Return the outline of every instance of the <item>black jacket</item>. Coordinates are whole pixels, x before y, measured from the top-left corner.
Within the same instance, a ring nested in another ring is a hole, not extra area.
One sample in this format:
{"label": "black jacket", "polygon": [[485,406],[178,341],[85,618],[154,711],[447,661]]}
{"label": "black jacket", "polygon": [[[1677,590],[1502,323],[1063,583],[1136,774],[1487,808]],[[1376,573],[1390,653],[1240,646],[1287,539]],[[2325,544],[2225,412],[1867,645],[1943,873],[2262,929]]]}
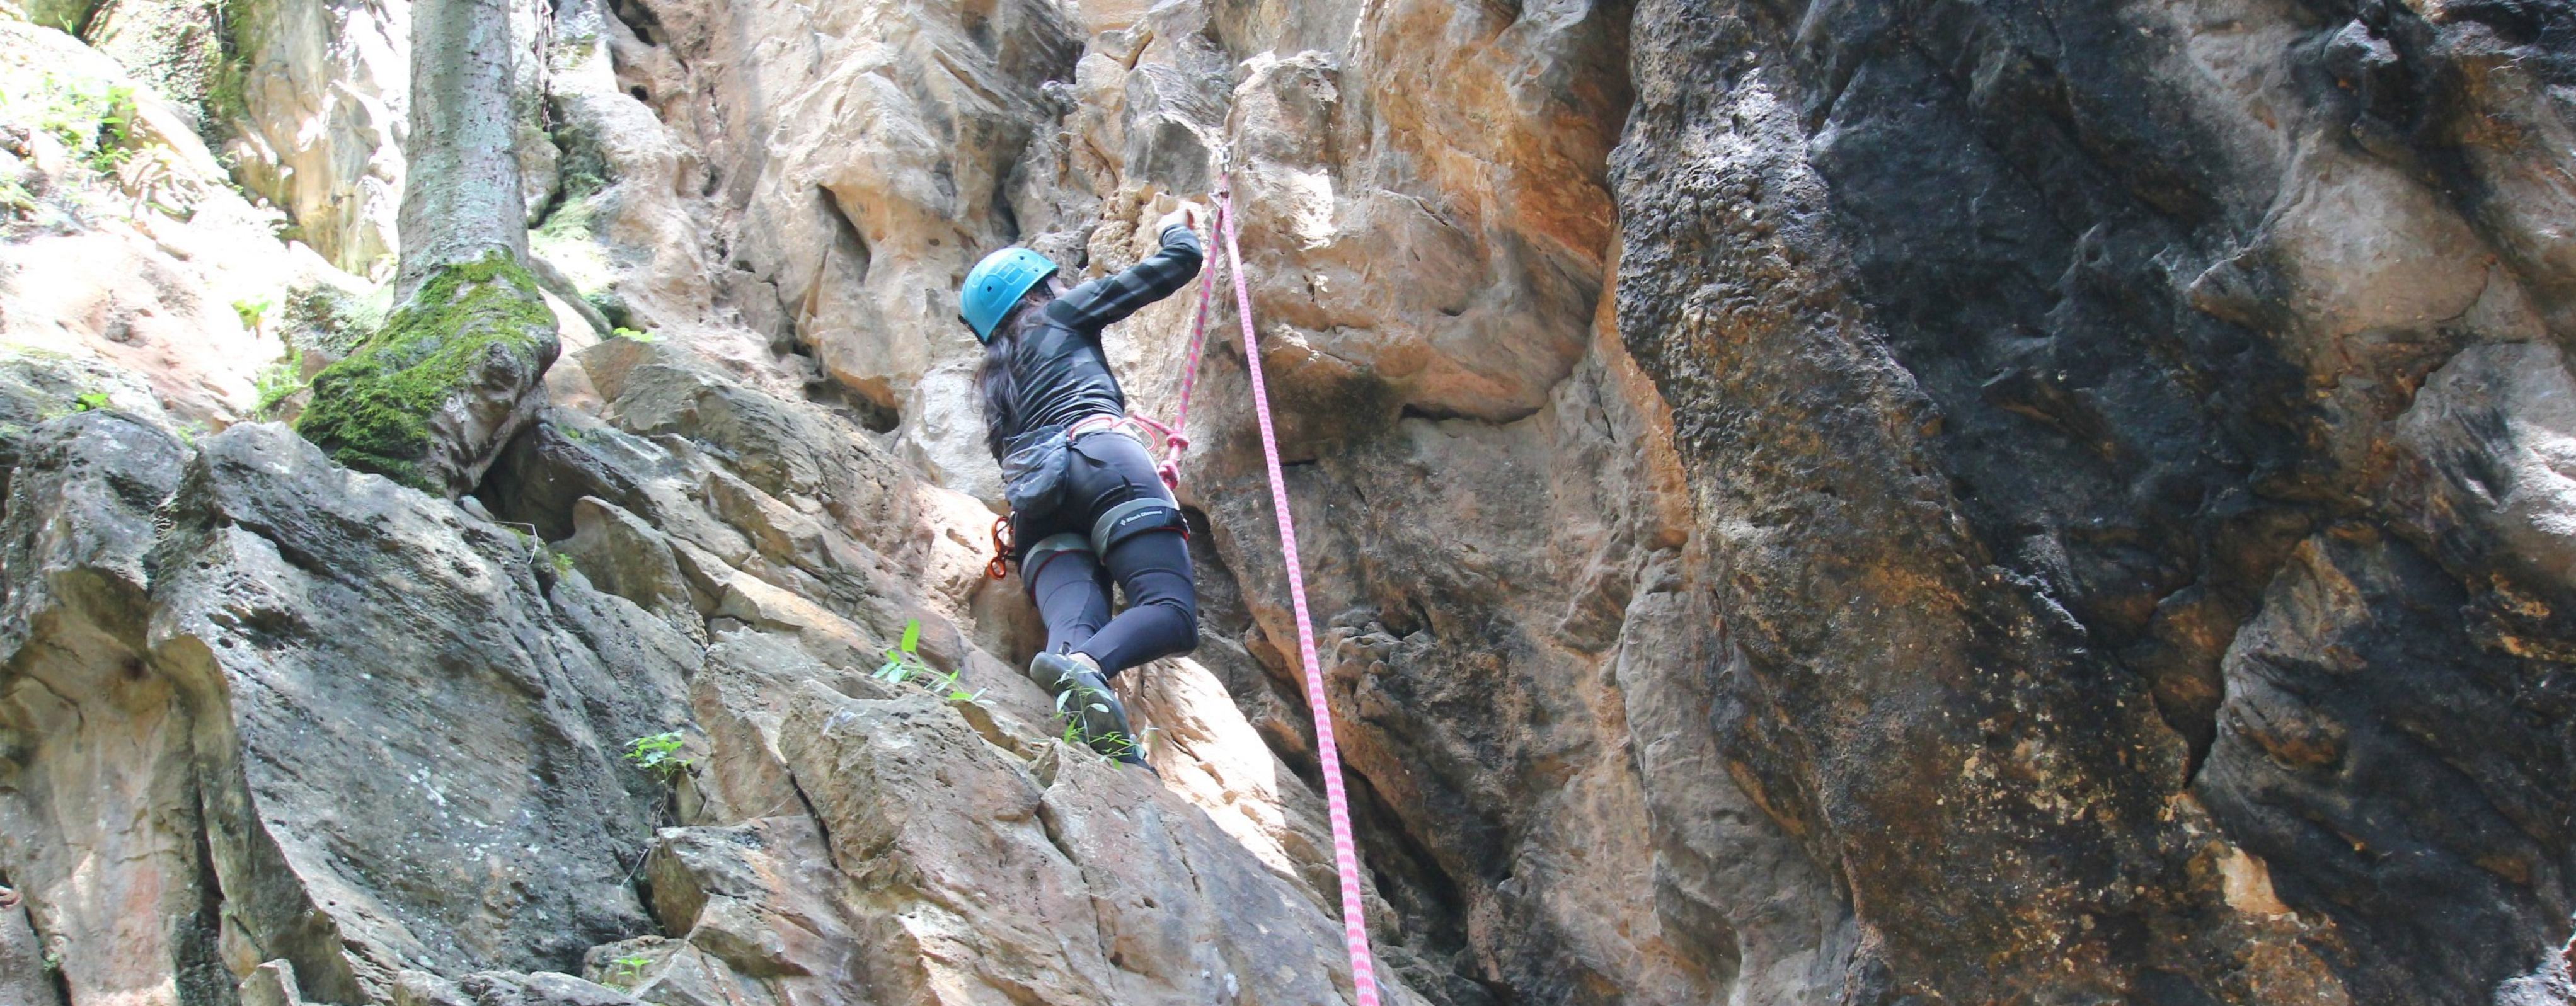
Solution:
{"label": "black jacket", "polygon": [[999,442],[1029,430],[1072,422],[1093,414],[1125,415],[1126,405],[1122,391],[1105,358],[1100,341],[1103,328],[1175,292],[1198,274],[1204,253],[1198,238],[1189,228],[1177,225],[1164,229],[1158,253],[1117,274],[1082,283],[1054,300],[1045,310],[1046,324],[1022,333],[1011,354],[1012,393]]}

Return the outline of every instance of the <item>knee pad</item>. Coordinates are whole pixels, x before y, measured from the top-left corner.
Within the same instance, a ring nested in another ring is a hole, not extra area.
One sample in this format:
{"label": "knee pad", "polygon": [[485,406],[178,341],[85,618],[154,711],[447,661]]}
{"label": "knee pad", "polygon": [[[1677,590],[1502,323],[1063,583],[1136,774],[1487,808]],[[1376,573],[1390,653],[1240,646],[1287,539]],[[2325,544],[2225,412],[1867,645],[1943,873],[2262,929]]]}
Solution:
{"label": "knee pad", "polygon": [[1092,528],[1089,543],[1094,554],[1105,555],[1113,545],[1139,534],[1161,530],[1173,530],[1186,534],[1186,524],[1178,507],[1164,498],[1143,497],[1115,505],[1102,514]]}
{"label": "knee pad", "polygon": [[1047,562],[1068,553],[1095,554],[1095,549],[1084,535],[1074,532],[1065,532],[1046,537],[1032,544],[1021,557],[1022,578],[1026,589],[1034,590],[1037,575]]}

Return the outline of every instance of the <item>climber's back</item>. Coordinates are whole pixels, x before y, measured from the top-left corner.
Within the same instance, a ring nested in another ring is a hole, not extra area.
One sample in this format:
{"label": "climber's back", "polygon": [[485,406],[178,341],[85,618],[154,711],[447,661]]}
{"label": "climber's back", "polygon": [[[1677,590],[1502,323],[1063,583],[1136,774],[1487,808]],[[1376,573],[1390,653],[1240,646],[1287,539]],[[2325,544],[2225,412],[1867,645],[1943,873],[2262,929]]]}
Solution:
{"label": "climber's back", "polygon": [[[1126,399],[1100,345],[1103,328],[1178,290],[1199,271],[1203,254],[1193,227],[1200,211],[1188,204],[1161,222],[1159,252],[1126,270],[1064,290],[1053,282],[1057,265],[1034,251],[1012,247],[990,254],[970,272],[960,293],[961,319],[987,348],[976,378],[985,416],[987,447],[1001,464],[1015,547],[1009,550],[1048,630],[1047,648],[1033,658],[1029,676],[1057,692],[1059,707],[1074,715],[1093,747],[1129,763],[1144,764],[1120,702],[1106,680],[1127,668],[1196,647],[1195,588],[1182,515],[1142,440],[1129,434]],[[1112,580],[1125,592],[1128,608],[1111,618]]]}

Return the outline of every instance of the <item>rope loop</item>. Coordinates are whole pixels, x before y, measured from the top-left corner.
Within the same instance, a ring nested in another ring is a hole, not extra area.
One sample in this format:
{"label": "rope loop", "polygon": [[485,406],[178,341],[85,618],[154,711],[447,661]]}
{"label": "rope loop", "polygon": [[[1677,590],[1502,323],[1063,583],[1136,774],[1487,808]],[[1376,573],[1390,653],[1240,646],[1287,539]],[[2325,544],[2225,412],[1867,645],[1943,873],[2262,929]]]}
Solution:
{"label": "rope loop", "polygon": [[1013,548],[1010,518],[1005,515],[996,517],[991,529],[991,537],[995,555],[986,565],[985,573],[988,578],[995,580],[1005,579],[1009,575],[1008,560]]}

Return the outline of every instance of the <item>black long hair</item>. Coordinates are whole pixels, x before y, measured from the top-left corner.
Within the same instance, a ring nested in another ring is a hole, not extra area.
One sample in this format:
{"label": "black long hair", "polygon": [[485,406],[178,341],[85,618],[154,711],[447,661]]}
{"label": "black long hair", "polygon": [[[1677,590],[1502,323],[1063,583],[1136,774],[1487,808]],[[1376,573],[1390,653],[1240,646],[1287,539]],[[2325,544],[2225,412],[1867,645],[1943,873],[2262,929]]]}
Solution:
{"label": "black long hair", "polygon": [[1016,423],[1016,408],[1019,396],[1012,364],[1023,338],[1045,324],[1044,310],[1064,289],[1058,277],[1051,275],[1025,293],[1009,313],[997,323],[985,345],[986,354],[975,376],[986,431],[985,440],[989,451],[997,460],[1002,456],[1004,443]]}

